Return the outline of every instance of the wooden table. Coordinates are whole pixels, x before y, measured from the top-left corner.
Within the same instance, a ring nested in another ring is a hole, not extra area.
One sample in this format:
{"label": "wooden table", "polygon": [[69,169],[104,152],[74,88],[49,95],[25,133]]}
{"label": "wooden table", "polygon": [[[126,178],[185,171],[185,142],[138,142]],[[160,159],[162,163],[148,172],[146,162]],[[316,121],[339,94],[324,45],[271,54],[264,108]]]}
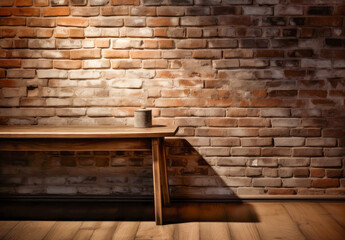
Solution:
{"label": "wooden table", "polygon": [[162,197],[164,205],[170,204],[167,174],[164,137],[169,136],[173,136],[177,130],[177,126],[170,126],[146,128],[99,126],[0,126],[0,151],[88,151],[92,150],[99,151],[152,151],[153,161],[154,206],[156,224],[160,225],[163,223],[162,212]]}

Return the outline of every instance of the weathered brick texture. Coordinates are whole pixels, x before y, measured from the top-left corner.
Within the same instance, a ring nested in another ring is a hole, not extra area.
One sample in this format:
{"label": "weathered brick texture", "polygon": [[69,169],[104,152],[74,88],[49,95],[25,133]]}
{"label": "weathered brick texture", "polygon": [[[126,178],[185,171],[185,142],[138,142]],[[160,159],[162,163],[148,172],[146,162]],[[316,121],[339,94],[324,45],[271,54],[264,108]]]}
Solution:
{"label": "weathered brick texture", "polygon": [[[176,137],[168,139],[167,146],[169,179],[172,195],[188,197],[199,196],[260,195],[345,195],[345,12],[344,1],[269,0],[35,0],[0,0],[0,125],[132,125],[134,110],[144,104],[153,110],[154,124],[175,124],[180,126]],[[0,193],[13,194],[148,195],[152,194],[151,153],[117,152],[37,152],[20,154],[11,152],[0,154]]]}

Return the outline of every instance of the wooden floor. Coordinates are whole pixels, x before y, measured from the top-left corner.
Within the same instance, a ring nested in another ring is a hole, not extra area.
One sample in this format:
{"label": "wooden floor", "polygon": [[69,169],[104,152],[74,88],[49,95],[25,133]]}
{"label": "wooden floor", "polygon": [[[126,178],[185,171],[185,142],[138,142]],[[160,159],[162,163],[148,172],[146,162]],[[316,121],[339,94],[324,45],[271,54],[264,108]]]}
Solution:
{"label": "wooden floor", "polygon": [[[175,203],[169,208],[165,209],[164,214],[167,223],[162,226],[155,226],[152,207],[139,206],[142,210],[133,208],[125,210],[121,207],[114,210],[115,216],[117,212],[120,220],[127,217],[120,212],[127,212],[130,216],[127,221],[54,221],[0,220],[0,239],[13,240],[106,240],[145,239],[179,239],[186,240],[190,239],[221,240],[231,239],[236,240],[265,239],[269,240],[280,239],[340,240],[345,238],[345,203],[325,202],[297,202],[267,202],[233,203]],[[65,215],[81,214],[73,210],[69,212],[66,207]],[[92,209],[87,219],[92,218]],[[11,218],[9,214],[4,218]],[[99,220],[99,215],[94,217]],[[25,219],[25,215],[19,215]],[[11,211],[11,206],[7,209]],[[24,208],[19,208],[21,212]]]}

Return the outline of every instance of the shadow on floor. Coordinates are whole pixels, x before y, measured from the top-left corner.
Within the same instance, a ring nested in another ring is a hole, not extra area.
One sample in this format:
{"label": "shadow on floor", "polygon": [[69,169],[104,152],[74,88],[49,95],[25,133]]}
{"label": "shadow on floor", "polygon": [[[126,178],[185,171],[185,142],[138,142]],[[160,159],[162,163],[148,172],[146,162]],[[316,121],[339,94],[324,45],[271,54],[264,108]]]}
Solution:
{"label": "shadow on floor", "polygon": [[[47,220],[104,221],[154,221],[154,213],[153,202],[149,201],[131,202],[105,201],[52,201],[36,200],[32,201],[8,200],[0,200],[0,220]],[[252,206],[248,203],[217,203],[177,202],[173,202],[169,207],[165,207],[163,211],[164,221],[167,224],[172,223],[195,222],[258,222],[259,220]]]}

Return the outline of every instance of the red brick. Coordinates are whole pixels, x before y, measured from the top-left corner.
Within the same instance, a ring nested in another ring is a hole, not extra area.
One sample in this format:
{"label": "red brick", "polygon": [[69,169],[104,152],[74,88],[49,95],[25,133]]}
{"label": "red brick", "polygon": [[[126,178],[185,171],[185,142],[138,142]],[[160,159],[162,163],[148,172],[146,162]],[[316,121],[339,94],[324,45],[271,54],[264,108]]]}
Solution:
{"label": "red brick", "polygon": [[272,146],[272,138],[241,138],[241,145],[245,147],[258,146]]}
{"label": "red brick", "polygon": [[51,60],[46,60],[48,59],[42,60],[38,60],[28,59],[26,60],[22,60],[22,67],[25,68],[38,68],[38,69],[42,68],[49,69],[53,67],[53,61]]}
{"label": "red brick", "polygon": [[231,136],[236,136],[241,137],[248,136],[258,136],[258,129],[252,128],[233,128],[228,130],[228,135]]}
{"label": "red brick", "polygon": [[21,61],[20,59],[16,59],[10,60],[11,59],[8,59],[4,60],[0,60],[0,67],[5,68],[21,67]]}
{"label": "red brick", "polygon": [[251,17],[247,16],[220,16],[218,19],[218,21],[219,25],[234,26],[240,26],[242,25],[249,26],[252,24]]}
{"label": "red brick", "polygon": [[144,40],[144,48],[157,49],[158,47],[158,41],[156,40]]}
{"label": "red brick", "polygon": [[239,7],[231,6],[223,6],[221,7],[212,7],[212,14],[215,15],[237,15],[241,14],[241,8]]}
{"label": "red brick", "polygon": [[157,10],[157,15],[160,16],[183,16],[185,11],[185,8],[183,7],[177,7],[170,6],[166,7],[158,7]]}
{"label": "red brick", "polygon": [[188,39],[186,40],[181,40],[177,42],[176,47],[182,49],[200,48],[206,48],[206,40],[192,39]]}
{"label": "red brick", "polygon": [[322,149],[320,148],[295,148],[291,149],[293,150],[293,156],[322,156]]}
{"label": "red brick", "polygon": [[143,63],[143,68],[146,69],[164,69],[168,68],[168,61],[166,60],[160,59],[158,60],[144,60]]}
{"label": "red brick", "polygon": [[178,26],[179,24],[179,20],[178,18],[166,17],[160,17],[150,18],[151,17],[147,18],[147,25],[150,27],[169,27]]}
{"label": "red brick", "polygon": [[329,92],[329,96],[334,97],[345,97],[345,91],[339,90],[330,90]]}
{"label": "red brick", "polygon": [[26,22],[26,19],[24,18],[20,18],[13,17],[9,18],[0,18],[0,26],[25,26]]}
{"label": "red brick", "polygon": [[37,8],[15,8],[12,10],[12,14],[16,16],[40,16],[40,10]]}
{"label": "red brick", "polygon": [[255,55],[256,57],[273,58],[283,58],[284,56],[284,51],[282,50],[256,50]]}
{"label": "red brick", "polygon": [[293,6],[295,5],[288,6],[290,5],[283,6],[277,5],[279,6],[275,6],[274,11],[275,15],[281,16],[288,15],[286,16],[293,15],[303,15],[303,7],[301,6]]}
{"label": "red brick", "polygon": [[269,188],[268,190],[268,194],[271,195],[294,195],[296,194],[296,190],[291,188]]}
{"label": "red brick", "polygon": [[130,11],[131,13],[131,15],[136,16],[155,16],[156,14],[156,8],[154,7],[132,7]]}
{"label": "red brick", "polygon": [[323,90],[300,90],[299,92],[299,96],[304,97],[318,97],[323,98],[327,97],[327,91]]}
{"label": "red brick", "polygon": [[309,169],[307,168],[297,168],[293,170],[294,177],[309,177]]}
{"label": "red brick", "polygon": [[267,147],[262,149],[262,156],[291,156],[291,149],[289,148],[270,147]]}
{"label": "red brick", "polygon": [[108,39],[97,39],[96,42],[96,47],[99,48],[109,48],[110,44],[110,40]]}
{"label": "red brick", "polygon": [[113,60],[111,61],[112,65],[112,68],[117,69],[129,69],[140,68],[141,66],[141,61],[139,60]]}
{"label": "red brick", "polygon": [[130,53],[132,58],[137,59],[155,59],[160,58],[161,54],[160,51],[152,51],[148,50],[145,50],[141,51],[131,51],[131,53]]}
{"label": "red brick", "polygon": [[261,152],[260,149],[261,148],[251,147],[232,147],[231,150],[231,155],[234,156],[259,156]]}
{"label": "red brick", "polygon": [[323,137],[345,137],[345,129],[324,129],[322,132]]}
{"label": "red brick", "polygon": [[269,61],[268,60],[252,59],[240,59],[240,66],[243,67],[254,67],[256,68],[265,67],[269,65]]}
{"label": "red brick", "polygon": [[9,8],[0,8],[0,16],[11,16],[12,15],[12,11],[11,10],[13,9]]}
{"label": "red brick", "polygon": [[101,10],[101,15],[106,16],[113,16],[124,15],[128,15],[129,13],[129,8],[126,6],[119,6],[117,7],[102,7]]}
{"label": "red brick", "polygon": [[106,58],[129,58],[129,53],[128,51],[110,50],[103,50],[104,52],[103,51],[103,56]]}
{"label": "red brick", "polygon": [[44,8],[43,11],[43,16],[68,16],[70,13],[70,9],[67,7],[57,7],[53,8]]}
{"label": "red brick", "polygon": [[88,20],[83,18],[57,18],[57,24],[58,26],[62,26],[83,27],[87,27],[88,25]]}
{"label": "red brick", "polygon": [[56,25],[56,20],[54,19],[35,18],[33,19],[28,19],[28,26],[33,27],[55,27]]}
{"label": "red brick", "polygon": [[315,168],[311,168],[310,171],[310,177],[321,178],[323,178],[325,175],[325,169]]}
{"label": "red brick", "polygon": [[262,89],[257,89],[259,90],[253,90],[252,93],[253,96],[259,98],[263,98],[267,96],[267,91]]}
{"label": "red brick", "polygon": [[3,0],[0,2],[0,6],[7,6],[8,7],[13,5],[14,4],[14,0]]}
{"label": "red brick", "polygon": [[153,35],[153,29],[149,28],[128,28],[126,29],[121,29],[124,31],[121,31],[121,36],[134,37],[139,37],[137,38],[146,37],[152,37]]}
{"label": "red brick", "polygon": [[314,105],[334,105],[336,104],[333,100],[327,99],[313,99],[312,102]]}
{"label": "red brick", "polygon": [[47,0],[34,0],[34,6],[38,7],[42,7],[49,6],[49,1]]}
{"label": "red brick", "polygon": [[226,127],[224,126],[231,127],[236,127],[237,125],[237,121],[236,119],[226,118],[211,118],[207,120],[207,125],[211,127],[222,127],[220,126]]}
{"label": "red brick", "polygon": [[260,118],[240,118],[238,121],[238,125],[241,127],[266,127],[270,126],[270,121],[268,119]]}
{"label": "red brick", "polygon": [[[222,138],[217,138],[213,137],[212,139],[211,137],[211,145],[214,146],[240,146],[240,139],[238,138],[228,138],[230,137]],[[218,162],[218,165],[223,164],[221,165],[226,165],[226,163],[222,161],[222,163]],[[229,166],[229,161],[228,164]]]}
{"label": "red brick", "polygon": [[214,17],[206,16],[202,16],[198,17],[182,17],[181,20],[181,26],[209,26],[216,25],[217,21],[218,20]]}
{"label": "red brick", "polygon": [[281,179],[277,178],[254,178],[253,181],[253,186],[256,187],[261,187],[259,186],[266,187],[280,187],[282,183],[281,184]]}
{"label": "red brick", "polygon": [[69,29],[69,36],[72,38],[83,38],[84,36],[84,29],[80,29],[76,28],[77,29]]}
{"label": "red brick", "polygon": [[7,37],[15,37],[17,33],[17,29],[11,29],[3,28],[1,29],[0,30],[0,37],[4,38]]}
{"label": "red brick", "polygon": [[234,50],[224,50],[223,52],[224,58],[251,58],[255,55],[254,54],[253,50],[249,49],[237,50],[238,49]]}
{"label": "red brick", "polygon": [[341,49],[334,50],[328,49],[321,49],[320,52],[320,56],[324,58],[335,58],[344,59],[345,57],[345,50]]}
{"label": "red brick", "polygon": [[282,105],[282,100],[280,99],[255,99],[257,100],[252,100],[252,101],[251,105],[256,107],[278,107]]}
{"label": "red brick", "polygon": [[174,41],[172,40],[158,40],[158,47],[162,49],[166,49],[173,48],[174,46]]}
{"label": "red brick", "polygon": [[34,5],[33,4],[33,0],[16,0],[16,6],[26,7]]}
{"label": "red brick", "polygon": [[188,28],[187,31],[187,37],[190,38],[197,38],[202,37],[202,29],[198,28]]}
{"label": "red brick", "polygon": [[70,58],[73,59],[87,59],[100,58],[101,56],[101,54],[100,49],[95,49],[91,50],[71,50],[70,54]]}
{"label": "red brick", "polygon": [[[132,27],[142,27],[146,26],[146,20],[145,18],[141,18],[137,17],[138,18],[125,18],[124,21],[125,26]],[[107,21],[108,22],[106,18],[105,21]]]}
{"label": "red brick", "polygon": [[287,178],[289,179],[284,179],[282,180],[283,184],[283,187],[310,187],[311,185],[311,179],[305,178]]}
{"label": "red brick", "polygon": [[83,17],[98,16],[99,14],[99,8],[97,7],[75,7],[71,8],[71,15],[74,16],[83,16]]}
{"label": "red brick", "polygon": [[139,5],[140,3],[140,1],[138,0],[111,0],[111,5]]}
{"label": "red brick", "polygon": [[296,97],[298,93],[298,91],[296,90],[273,90],[268,93],[269,97]]}
{"label": "red brick", "polygon": [[209,40],[208,43],[209,48],[234,48],[238,46],[237,40],[229,39],[220,39],[215,40]]}
{"label": "red brick", "polygon": [[221,58],[222,53],[221,50],[194,50],[192,56],[193,58],[200,59],[206,59],[204,58],[213,59],[217,59]]}
{"label": "red brick", "polygon": [[338,187],[339,185],[339,179],[315,179],[317,180],[313,180],[312,185],[312,187],[323,188]]}
{"label": "red brick", "polygon": [[330,26],[334,27],[341,26],[342,24],[342,18],[340,17],[326,17],[322,16],[324,17],[312,17],[306,18],[306,20],[305,25],[308,26],[321,27],[326,26]]}
{"label": "red brick", "polygon": [[54,61],[54,68],[59,69],[80,69],[81,67],[81,61],[75,60],[56,60],[58,61]]}
{"label": "red brick", "polygon": [[40,29],[41,28],[37,29],[36,36],[39,38],[50,38],[53,34],[54,30],[52,29],[48,29],[44,28]]}
{"label": "red brick", "polygon": [[28,40],[24,39],[19,39],[21,40],[14,40],[13,43],[13,47],[17,49],[24,48],[28,48]]}
{"label": "red brick", "polygon": [[[15,87],[20,87],[22,84],[20,82],[19,83],[17,79],[0,79],[0,86],[1,88],[12,87],[10,88]],[[4,77],[3,75],[2,77]]]}

